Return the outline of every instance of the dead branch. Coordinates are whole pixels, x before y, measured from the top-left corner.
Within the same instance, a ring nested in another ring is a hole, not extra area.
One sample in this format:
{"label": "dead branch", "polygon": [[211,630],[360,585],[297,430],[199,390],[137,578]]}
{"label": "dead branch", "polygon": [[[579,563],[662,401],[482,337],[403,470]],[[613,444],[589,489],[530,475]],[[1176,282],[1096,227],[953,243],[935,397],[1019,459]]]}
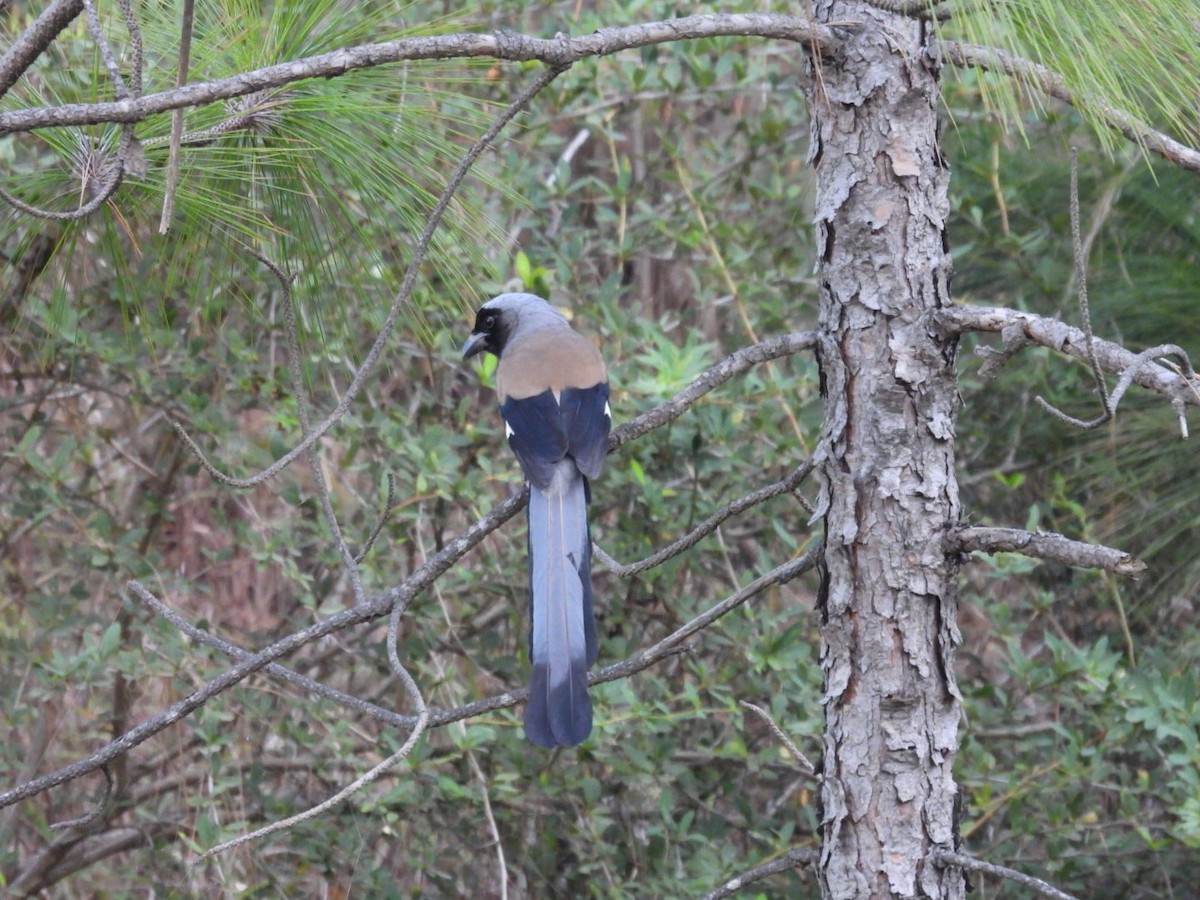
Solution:
{"label": "dead branch", "polygon": [[1019,529],[986,527],[965,527],[949,535],[946,542],[948,552],[966,552],[979,551],[989,553],[1012,552],[1047,561],[1057,562],[1077,568],[1099,569],[1135,579],[1141,577],[1148,569],[1144,562],[1120,550],[1082,541],[1072,540],[1060,534],[1049,532],[1032,532]]}
{"label": "dead branch", "polygon": [[721,900],[738,892],[748,885],[771,875],[816,864],[819,858],[819,851],[807,848],[792,848],[779,858],[748,870],[736,876],[705,896],[704,900]]}
{"label": "dead branch", "polygon": [[[1056,319],[1001,307],[957,306],[937,311],[933,317],[940,326],[953,333],[972,331],[1000,333],[1003,337],[1004,351],[981,348],[981,355],[991,357],[985,365],[989,377],[1022,347],[1031,344],[1048,348],[1086,362],[1089,356],[1088,345],[1094,348],[1096,359],[1103,370],[1121,376],[1110,398],[1114,408],[1127,389],[1134,383],[1167,397],[1180,414],[1185,406],[1200,406],[1200,382],[1186,353],[1176,345],[1164,345],[1136,354],[1116,343],[1097,338],[1090,342],[1083,331]],[[1154,362],[1160,356],[1177,356],[1181,363],[1176,370]]]}
{"label": "dead branch", "polygon": [[964,854],[945,851],[936,851],[933,855],[933,862],[940,866],[955,866],[963,869],[993,875],[1020,884],[1035,891],[1039,894],[1059,900],[1078,900],[1074,896],[1064,892],[1044,881],[1009,868],[985,862]]}

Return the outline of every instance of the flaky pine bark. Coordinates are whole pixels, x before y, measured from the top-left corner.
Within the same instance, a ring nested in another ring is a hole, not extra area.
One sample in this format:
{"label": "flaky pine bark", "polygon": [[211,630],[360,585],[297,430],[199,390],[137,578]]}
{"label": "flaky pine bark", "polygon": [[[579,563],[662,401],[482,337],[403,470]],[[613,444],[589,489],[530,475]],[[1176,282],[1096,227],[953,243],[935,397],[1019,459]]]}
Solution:
{"label": "flaky pine bark", "polygon": [[836,57],[816,58],[806,89],[810,102],[820,282],[819,351],[826,420],[818,455],[826,538],[820,603],[826,723],[823,752],[821,884],[825,898],[963,897],[962,872],[934,865],[931,853],[957,848],[956,787],[952,776],[961,703],[953,675],[953,652],[958,640],[953,562],[943,550],[943,536],[958,514],[953,447],[957,399],[953,341],[939,337],[927,314],[948,305],[950,261],[945,242],[948,173],[938,147],[938,72],[929,25],[861,2],[815,2],[818,21],[837,26],[848,42]]}

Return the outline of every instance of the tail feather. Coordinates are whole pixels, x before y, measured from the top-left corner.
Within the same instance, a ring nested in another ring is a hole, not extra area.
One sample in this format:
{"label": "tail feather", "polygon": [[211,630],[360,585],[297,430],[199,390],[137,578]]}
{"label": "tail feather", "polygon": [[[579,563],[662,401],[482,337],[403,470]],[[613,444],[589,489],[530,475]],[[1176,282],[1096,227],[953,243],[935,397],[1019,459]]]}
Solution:
{"label": "tail feather", "polygon": [[586,481],[570,458],[558,463],[553,478],[545,491],[533,486],[528,509],[532,622],[531,647],[532,677],[524,727],[531,742],[545,747],[570,746],[581,742],[591,733],[592,711],[587,688],[587,671],[596,654],[596,638],[591,606],[590,569],[590,542],[587,515]]}

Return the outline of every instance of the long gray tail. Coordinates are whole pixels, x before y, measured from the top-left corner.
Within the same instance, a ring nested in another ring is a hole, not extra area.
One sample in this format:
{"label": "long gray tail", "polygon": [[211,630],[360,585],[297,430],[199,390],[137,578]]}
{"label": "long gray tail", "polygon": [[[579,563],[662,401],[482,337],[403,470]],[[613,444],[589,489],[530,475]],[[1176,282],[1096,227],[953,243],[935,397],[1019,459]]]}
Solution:
{"label": "long gray tail", "polygon": [[569,457],[558,463],[550,485],[544,490],[532,486],[528,510],[532,633],[530,649],[532,677],[524,724],[527,736],[534,743],[545,747],[572,746],[586,739],[592,728],[592,711],[587,688],[587,671],[598,653],[591,599],[590,568],[590,540],[587,516],[587,481]]}

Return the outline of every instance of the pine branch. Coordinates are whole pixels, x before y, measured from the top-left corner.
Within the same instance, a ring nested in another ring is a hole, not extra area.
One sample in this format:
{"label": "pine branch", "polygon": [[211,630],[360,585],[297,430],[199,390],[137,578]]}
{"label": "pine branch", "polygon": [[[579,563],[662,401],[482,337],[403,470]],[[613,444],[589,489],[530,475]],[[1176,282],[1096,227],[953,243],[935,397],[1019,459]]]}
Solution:
{"label": "pine branch", "polygon": [[360,69],[409,60],[465,58],[490,58],[512,61],[539,61],[555,68],[567,67],[585,58],[611,55],[625,50],[676,41],[725,36],[756,36],[788,40],[828,52],[838,46],[831,30],[803,18],[770,14],[726,14],[722,15],[694,15],[665,21],[602,29],[576,38],[561,35],[549,40],[515,33],[464,34],[411,38],[347,48],[279,64],[217,80],[192,84],[132,100],[30,108],[0,114],[0,132],[28,131],[51,126],[96,124],[104,122],[139,122],[156,114],[210,103],[314,78],[333,78]]}
{"label": "pine branch", "polygon": [[1139,146],[1188,171],[1200,173],[1200,150],[1184,144],[1138,120],[1133,116],[1100,100],[1081,97],[1069,89],[1061,75],[1045,66],[995,48],[973,45],[955,41],[945,41],[940,44],[942,58],[955,66],[1001,71],[1027,84],[1040,92],[1080,109],[1087,108],[1096,113],[1108,126]]}

